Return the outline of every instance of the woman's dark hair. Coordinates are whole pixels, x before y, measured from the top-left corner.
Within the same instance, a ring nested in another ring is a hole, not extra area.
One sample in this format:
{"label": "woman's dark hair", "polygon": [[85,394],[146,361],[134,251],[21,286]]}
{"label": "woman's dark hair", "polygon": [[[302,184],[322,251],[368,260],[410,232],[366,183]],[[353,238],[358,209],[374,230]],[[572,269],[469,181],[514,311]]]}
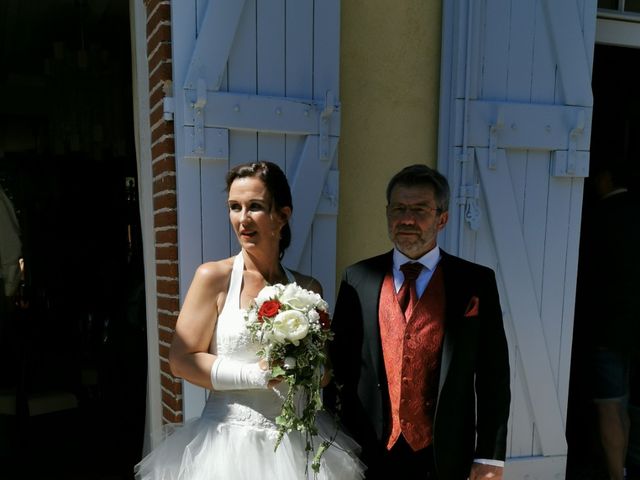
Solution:
{"label": "woman's dark hair", "polygon": [[414,164],[406,167],[392,177],[387,186],[386,195],[387,203],[389,203],[392,190],[395,186],[400,185],[407,187],[422,186],[426,186],[433,189],[434,194],[438,209],[442,212],[448,211],[450,191],[447,179],[436,170],[422,164]]}
{"label": "woman's dark hair", "polygon": [[[288,207],[293,210],[291,190],[286,177],[284,173],[278,165],[274,163],[266,161],[252,162],[239,165],[230,170],[226,177],[226,191],[228,193],[233,182],[238,178],[255,177],[259,178],[265,185],[272,198],[273,203],[272,208],[279,210],[284,207]],[[281,237],[279,243],[279,258],[282,259],[286,249],[290,245],[291,239],[291,231],[288,221],[281,230]]]}

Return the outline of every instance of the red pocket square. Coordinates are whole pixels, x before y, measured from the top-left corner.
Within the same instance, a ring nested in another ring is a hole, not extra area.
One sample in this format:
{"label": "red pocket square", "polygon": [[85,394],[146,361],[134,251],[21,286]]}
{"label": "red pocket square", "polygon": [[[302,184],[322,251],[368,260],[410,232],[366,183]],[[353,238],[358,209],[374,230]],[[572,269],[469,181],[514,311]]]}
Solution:
{"label": "red pocket square", "polygon": [[466,317],[470,317],[477,316],[479,313],[479,299],[477,296],[473,296],[470,301],[467,307],[466,311],[464,315]]}

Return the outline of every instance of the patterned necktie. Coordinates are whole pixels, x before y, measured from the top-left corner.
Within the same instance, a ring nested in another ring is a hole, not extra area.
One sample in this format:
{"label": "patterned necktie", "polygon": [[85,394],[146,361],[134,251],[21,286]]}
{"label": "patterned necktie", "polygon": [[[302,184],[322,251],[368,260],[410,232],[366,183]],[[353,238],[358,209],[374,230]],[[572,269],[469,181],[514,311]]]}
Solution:
{"label": "patterned necktie", "polygon": [[416,280],[424,266],[420,263],[416,262],[407,262],[400,267],[400,269],[404,275],[404,281],[398,293],[398,301],[407,320],[410,316],[418,300],[416,288]]}

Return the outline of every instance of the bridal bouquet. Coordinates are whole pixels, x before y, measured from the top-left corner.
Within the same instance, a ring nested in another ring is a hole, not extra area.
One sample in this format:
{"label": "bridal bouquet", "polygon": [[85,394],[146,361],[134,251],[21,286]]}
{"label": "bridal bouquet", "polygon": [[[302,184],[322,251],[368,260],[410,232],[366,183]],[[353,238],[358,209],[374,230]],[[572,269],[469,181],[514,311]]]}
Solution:
{"label": "bridal bouquet", "polygon": [[[275,446],[276,450],[286,432],[299,431],[305,433],[307,453],[313,449],[312,437],[317,431],[315,421],[317,412],[323,409],[321,394],[321,384],[326,356],[324,348],[327,341],[332,339],[328,309],[328,304],[316,293],[305,289],[294,283],[285,285],[279,284],[267,286],[260,291],[251,307],[245,313],[246,324],[253,340],[262,346],[257,355],[268,362],[273,378],[280,377],[288,384],[288,390],[283,403],[280,415],[275,419],[278,426],[278,437]],[[330,443],[325,441],[319,446],[312,463],[312,468],[317,472],[320,466],[319,459]],[[297,399],[301,399],[302,405],[297,409]]]}

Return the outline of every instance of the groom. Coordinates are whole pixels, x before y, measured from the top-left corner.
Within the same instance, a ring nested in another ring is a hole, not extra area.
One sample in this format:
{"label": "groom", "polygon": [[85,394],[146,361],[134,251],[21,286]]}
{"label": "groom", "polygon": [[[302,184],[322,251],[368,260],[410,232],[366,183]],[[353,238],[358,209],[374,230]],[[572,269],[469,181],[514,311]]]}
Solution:
{"label": "groom", "polygon": [[[330,355],[335,377],[335,403],[344,426],[362,447],[362,459],[367,466],[367,479],[422,479],[455,480],[502,479],[510,399],[508,352],[494,271],[450,255],[438,247],[436,237],[448,221],[449,186],[445,177],[423,164],[405,167],[391,179],[387,188],[387,219],[389,236],[394,245],[394,250],[349,266],[344,274],[337,300],[333,323],[335,338],[330,345]],[[330,405],[333,394],[330,389],[326,394]]]}

